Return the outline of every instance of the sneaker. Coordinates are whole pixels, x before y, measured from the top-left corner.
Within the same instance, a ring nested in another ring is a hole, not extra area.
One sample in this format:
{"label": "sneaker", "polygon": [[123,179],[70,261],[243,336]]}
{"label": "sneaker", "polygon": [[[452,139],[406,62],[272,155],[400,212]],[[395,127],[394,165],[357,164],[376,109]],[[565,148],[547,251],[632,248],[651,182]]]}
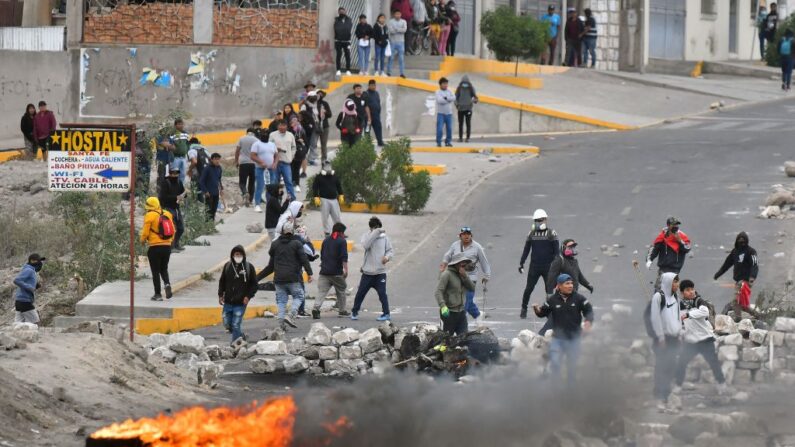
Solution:
{"label": "sneaker", "polygon": [[161,295],[160,294],[156,294],[149,298],[153,301],[163,301],[163,299]]}
{"label": "sneaker", "polygon": [[351,312],[350,319],[355,321],[359,319],[358,314],[352,313]]}
{"label": "sneaker", "polygon": [[182,252],[186,249],[184,247],[178,246],[174,246],[176,247],[172,247],[172,251],[175,252]]}
{"label": "sneaker", "polygon": [[297,318],[306,318],[310,317],[310,314],[307,314],[305,311],[299,310],[296,315]]}
{"label": "sneaker", "polygon": [[342,317],[351,315],[351,313],[349,311],[345,310],[339,310],[338,312],[338,316]]}
{"label": "sneaker", "polygon": [[527,317],[527,308],[525,307],[524,306],[521,310],[520,314],[520,318],[522,319],[526,319]]}
{"label": "sneaker", "polygon": [[391,316],[388,314],[383,314],[377,318],[377,321],[387,321],[391,320]]}
{"label": "sneaker", "polygon": [[300,175],[300,178],[307,178],[307,174],[306,172],[302,172]]}
{"label": "sneaker", "polygon": [[254,210],[258,213],[262,213],[263,211],[261,207],[262,206],[257,205]]}
{"label": "sneaker", "polygon": [[168,299],[172,298],[173,295],[172,290],[170,285],[165,285],[165,290],[166,298]]}
{"label": "sneaker", "polygon": [[285,316],[284,320],[282,321],[286,324],[294,328],[297,328],[297,325],[293,320],[292,316],[288,315],[289,316]]}
{"label": "sneaker", "polygon": [[449,143],[445,143],[445,146],[448,147],[453,147],[453,146],[452,144],[448,142]]}
{"label": "sneaker", "polygon": [[341,76],[341,74],[342,74],[340,70],[337,70],[336,72],[336,76]]}
{"label": "sneaker", "polygon": [[288,328],[286,323],[283,319],[281,322],[280,320],[279,326],[282,331],[287,332],[288,330]]}
{"label": "sneaker", "polygon": [[307,162],[309,166],[316,166],[317,164],[317,162],[313,160]]}
{"label": "sneaker", "polygon": [[300,193],[301,191],[301,190],[300,186],[296,185],[294,189],[296,193]]}
{"label": "sneaker", "polygon": [[345,72],[346,76],[351,76],[351,72],[349,70]]}
{"label": "sneaker", "polygon": [[318,309],[313,309],[312,312],[312,318],[318,320],[316,319],[320,319],[320,310]]}

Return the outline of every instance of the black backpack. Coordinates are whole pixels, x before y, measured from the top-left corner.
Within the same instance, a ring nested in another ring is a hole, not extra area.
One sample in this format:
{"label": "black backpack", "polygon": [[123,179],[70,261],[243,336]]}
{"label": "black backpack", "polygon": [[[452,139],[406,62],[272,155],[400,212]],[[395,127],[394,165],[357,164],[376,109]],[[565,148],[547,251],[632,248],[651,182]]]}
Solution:
{"label": "black backpack", "polygon": [[197,172],[200,176],[203,171],[204,167],[208,165],[210,161],[209,155],[205,147],[201,146],[196,147],[197,153]]}

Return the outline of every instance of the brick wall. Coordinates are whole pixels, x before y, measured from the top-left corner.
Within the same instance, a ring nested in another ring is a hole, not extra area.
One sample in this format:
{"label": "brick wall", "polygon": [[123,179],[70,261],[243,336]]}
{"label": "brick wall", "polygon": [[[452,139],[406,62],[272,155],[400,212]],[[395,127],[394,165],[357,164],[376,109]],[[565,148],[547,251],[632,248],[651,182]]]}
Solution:
{"label": "brick wall", "polygon": [[318,12],[310,10],[260,9],[232,7],[225,5],[214,8],[213,19],[214,23],[213,44],[228,45],[316,48],[318,39]]}
{"label": "brick wall", "polygon": [[83,42],[109,44],[119,43],[128,44],[191,44],[193,40],[193,4],[146,3],[141,5],[129,4],[118,5],[111,10],[104,8],[98,11],[88,11],[84,27]]}

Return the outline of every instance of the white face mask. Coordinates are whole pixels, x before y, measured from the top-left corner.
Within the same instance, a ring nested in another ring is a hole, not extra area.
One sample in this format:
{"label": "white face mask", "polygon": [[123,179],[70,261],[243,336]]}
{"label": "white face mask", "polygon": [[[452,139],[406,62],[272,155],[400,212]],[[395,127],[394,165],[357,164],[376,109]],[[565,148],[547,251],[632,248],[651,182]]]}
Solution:
{"label": "white face mask", "polygon": [[542,231],[547,229],[547,227],[546,223],[542,223],[537,227]]}
{"label": "white face mask", "polygon": [[241,256],[236,256],[233,258],[235,263],[240,264],[243,262],[244,258]]}

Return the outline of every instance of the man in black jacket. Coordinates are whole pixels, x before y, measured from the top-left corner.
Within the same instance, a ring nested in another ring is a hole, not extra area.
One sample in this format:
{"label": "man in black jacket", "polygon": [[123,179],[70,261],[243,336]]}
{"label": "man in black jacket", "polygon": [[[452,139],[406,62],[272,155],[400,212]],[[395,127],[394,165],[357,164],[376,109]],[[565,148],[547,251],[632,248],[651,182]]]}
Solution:
{"label": "man in black jacket", "polygon": [[[321,208],[321,218],[324,230],[324,235],[327,236],[331,234],[331,225],[341,222],[340,211],[340,203],[345,201],[342,188],[339,178],[337,178],[330,162],[325,162],[321,171],[315,178],[312,186],[314,199],[313,200],[314,205]],[[331,216],[332,224],[328,223]]]}
{"label": "man in black jacket", "polygon": [[[312,269],[307,256],[304,251],[302,242],[294,237],[294,230],[292,222],[286,222],[282,228],[282,235],[272,243],[269,252],[270,259],[268,264],[257,276],[257,282],[273,273],[279,323],[282,330],[287,330],[287,325],[296,328],[295,319],[296,313],[304,301],[304,290],[302,284],[302,267],[308,275],[307,282],[312,283]],[[286,315],[288,295],[292,295],[293,299],[290,316]]]}
{"label": "man in black jacket", "polygon": [[219,304],[223,306],[222,314],[224,327],[232,334],[232,342],[241,337],[245,340],[245,335],[242,331],[242,322],[246,307],[257,291],[256,271],[253,265],[247,261],[244,247],[237,245],[232,249],[229,262],[227,262],[222,270],[218,288]]}
{"label": "man in black jacket", "polygon": [[346,226],[339,222],[334,224],[332,233],[325,238],[321,247],[321,266],[318,281],[318,292],[312,312],[313,319],[319,319],[322,304],[332,285],[336,292],[338,316],[347,316],[351,313],[346,310],[347,286],[346,279],[348,275],[348,258],[347,243],[345,235]]}
{"label": "man in black jacket", "polygon": [[653,261],[657,258],[658,272],[657,279],[655,283],[655,288],[659,288],[661,275],[668,272],[679,273],[683,267],[687,255],[691,249],[691,242],[689,238],[680,228],[681,222],[678,218],[672,216],[667,219],[665,228],[663,228],[654,241],[648,253],[646,265],[647,269],[650,269]]}
{"label": "man in black jacket", "polygon": [[347,16],[345,8],[338,8],[338,15],[335,19],[334,26],[334,32],[336,59],[337,76],[342,75],[341,59],[344,54],[345,59],[345,74],[350,76],[350,48],[353,24],[351,19]]}
{"label": "man in black jacket", "polygon": [[375,133],[377,145],[381,147],[384,145],[380,112],[381,114],[381,104],[380,95],[377,90],[376,81],[375,79],[370,79],[368,83],[368,89],[365,95],[367,106],[370,112],[371,126],[374,133]]}
{"label": "man in black jacket", "polygon": [[593,293],[593,287],[582,273],[576,258],[577,252],[576,248],[578,243],[572,239],[565,239],[561,245],[561,254],[555,258],[550,267],[546,283],[546,287],[547,294],[552,294],[554,290],[557,278],[561,273],[565,273],[571,276],[574,283],[574,290],[578,292],[580,284],[591,293]]}
{"label": "man in black jacket", "polygon": [[543,279],[546,290],[547,286],[547,277],[552,261],[559,255],[559,245],[556,231],[547,226],[548,214],[542,209],[537,209],[533,214],[534,223],[526,239],[518,270],[520,274],[524,273],[524,263],[530,254],[530,264],[527,276],[527,282],[523,294],[520,318],[525,319],[527,315],[527,309],[530,297],[539,278]]}
{"label": "man in black jacket", "polygon": [[579,355],[581,334],[582,330],[590,331],[594,317],[593,308],[586,298],[574,291],[574,283],[571,276],[562,273],[557,279],[557,291],[547,299],[543,305],[533,304],[533,309],[536,315],[541,318],[546,317],[550,318],[552,322],[553,336],[549,346],[550,368],[554,380],[559,380],[561,373],[561,357],[565,354],[567,362],[567,374],[569,386],[574,383],[576,370],[576,366]]}
{"label": "man in black jacket", "polygon": [[321,89],[318,93],[318,101],[319,121],[318,130],[319,134],[318,136],[321,148],[321,166],[325,163],[328,158],[327,156],[328,152],[329,119],[332,115],[332,111],[328,102],[323,99],[326,97],[326,92]]}
{"label": "man in black jacket", "polygon": [[[714,276],[715,281],[721,276],[731,267],[733,267],[733,279],[736,283],[735,288],[735,295],[739,294],[745,281],[751,288],[759,273],[758,259],[756,250],[749,245],[749,238],[746,232],[740,232],[736,237],[734,248],[728,255],[723,264]],[[755,314],[754,310],[747,308],[741,308],[740,301],[736,296],[734,302],[735,319],[739,319],[742,309],[751,314]]]}
{"label": "man in black jacket", "polygon": [[175,227],[175,233],[172,244],[172,251],[176,252],[180,252],[185,249],[179,245],[180,239],[184,232],[184,220],[180,208],[180,203],[184,197],[186,192],[184,185],[179,180],[180,169],[173,165],[169,170],[169,175],[162,180],[159,186],[159,192],[158,197],[162,208],[169,211],[172,214]]}

